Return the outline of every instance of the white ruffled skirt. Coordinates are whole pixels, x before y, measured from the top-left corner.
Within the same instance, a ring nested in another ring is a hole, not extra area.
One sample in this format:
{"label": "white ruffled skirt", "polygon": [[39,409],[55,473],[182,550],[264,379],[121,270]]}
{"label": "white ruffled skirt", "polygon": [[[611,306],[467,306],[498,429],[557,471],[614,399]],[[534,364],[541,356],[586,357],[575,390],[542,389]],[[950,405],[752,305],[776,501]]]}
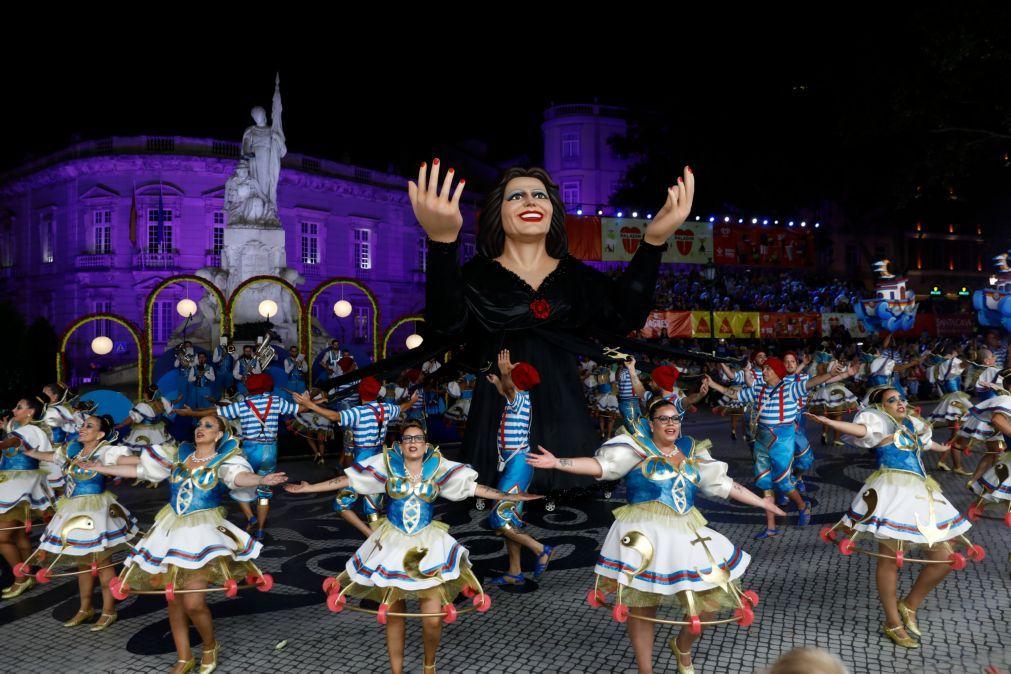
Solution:
{"label": "white ruffled skirt", "polygon": [[52,507],[53,495],[44,470],[36,470],[0,471],[0,515],[15,510],[19,518],[23,515],[23,507],[19,504],[26,503],[32,511],[43,511]]}
{"label": "white ruffled skirt", "polygon": [[[930,527],[932,523],[942,533],[937,541],[947,541],[965,533],[972,524],[945,498],[938,485],[930,476],[925,479],[913,473],[884,469],[880,469],[870,476],[852,502],[849,510],[842,520],[844,526],[858,531],[871,533],[876,539],[903,541],[927,546],[928,542],[920,527]],[[928,498],[928,487],[933,503],[933,518]]]}
{"label": "white ruffled skirt", "polygon": [[[112,551],[125,546],[138,532],[135,519],[124,506],[119,504],[111,492],[106,491],[101,494],[59,498],[56,512],[43,532],[39,550],[71,556],[83,556],[104,551]],[[64,536],[67,544],[64,548]]]}
{"label": "white ruffled skirt", "polygon": [[394,589],[395,599],[437,596],[448,602],[454,599],[462,586],[473,579],[468,550],[448,533],[448,525],[435,521],[413,535],[405,534],[384,519],[376,530],[346,563],[345,572],[338,578],[344,586],[349,580],[355,584],[346,592],[351,596],[381,600],[387,590]]}
{"label": "white ruffled skirt", "polygon": [[972,406],[972,401],[968,394],[962,390],[944,395],[937,407],[931,413],[929,419],[935,425],[942,422],[946,422],[950,423],[962,419],[967,413]]}
{"label": "white ruffled skirt", "polygon": [[[734,606],[733,598],[716,584],[706,581],[702,576],[711,574],[715,565],[727,572],[732,582],[743,576],[750,562],[750,556],[718,532],[707,527],[705,518],[694,508],[682,516],[663,504],[647,503],[624,506],[615,510],[616,520],[610,529],[604,542],[595,567],[596,574],[635,591],[631,595],[640,599],[622,600],[630,606],[655,604],[687,589],[699,594],[715,590],[725,596],[717,605]],[[660,595],[651,602],[641,594]]]}
{"label": "white ruffled skirt", "polygon": [[[1011,452],[1004,452],[997,460],[995,464],[978,480],[971,485],[972,490],[986,502],[993,503],[1001,501],[1011,501]],[[1008,478],[1001,481],[997,474],[997,467],[1002,465],[1007,472]]]}

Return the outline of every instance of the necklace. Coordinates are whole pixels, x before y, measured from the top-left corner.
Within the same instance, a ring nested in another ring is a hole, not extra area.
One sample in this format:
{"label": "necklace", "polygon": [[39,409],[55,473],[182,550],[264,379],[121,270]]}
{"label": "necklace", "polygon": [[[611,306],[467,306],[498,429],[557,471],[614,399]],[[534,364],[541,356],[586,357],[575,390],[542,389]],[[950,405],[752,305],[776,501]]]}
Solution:
{"label": "necklace", "polygon": [[213,459],[216,455],[216,453],[207,456],[203,458],[198,458],[195,453],[188,458],[194,463],[205,463]]}
{"label": "necklace", "polygon": [[405,463],[405,471],[407,472],[409,479],[412,483],[419,483],[421,480],[423,469],[416,473],[410,470]]}

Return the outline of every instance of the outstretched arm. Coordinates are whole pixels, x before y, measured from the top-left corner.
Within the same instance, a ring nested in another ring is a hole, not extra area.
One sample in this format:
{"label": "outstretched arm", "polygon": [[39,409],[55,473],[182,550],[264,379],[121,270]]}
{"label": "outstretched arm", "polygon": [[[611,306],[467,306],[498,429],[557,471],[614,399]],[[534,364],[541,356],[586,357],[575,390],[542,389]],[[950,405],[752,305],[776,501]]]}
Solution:
{"label": "outstretched arm", "polygon": [[704,379],[699,391],[693,394],[687,395],[684,400],[686,406],[692,406],[706,397],[709,392],[709,385]]}
{"label": "outstretched arm", "polygon": [[830,418],[812,413],[804,413],[805,417],[817,423],[845,434],[858,438],[864,438],[867,434],[867,427],[862,424],[858,424]]}
{"label": "outstretched arm", "polygon": [[769,511],[776,515],[785,516],[785,513],[771,501],[766,500],[739,484],[735,482],[732,485],[728,498],[741,503]]}
{"label": "outstretched arm", "polygon": [[299,484],[286,484],[284,487],[285,491],[296,494],[303,493],[315,493],[340,490],[348,487],[350,483],[348,476],[344,475],[321,482],[312,484],[302,480]]}
{"label": "outstretched arm", "polygon": [[515,385],[511,377],[511,372],[515,369],[516,365],[512,363],[510,353],[508,349],[502,349],[498,355],[498,366],[501,376],[499,384],[496,384],[496,388],[499,388],[500,392],[510,403],[514,401],[516,390]]}
{"label": "outstretched arm", "polygon": [[311,399],[308,393],[292,393],[293,400],[298,404],[299,408],[307,409],[317,413],[331,421],[339,421],[340,414],[338,411],[323,407]]}
{"label": "outstretched arm", "polygon": [[482,485],[478,484],[475,490],[475,497],[491,500],[528,501],[543,498],[543,496],[531,494],[524,492],[508,493]]}
{"label": "outstretched arm", "polygon": [[198,417],[196,418],[215,415],[218,411],[218,409],[214,407],[208,408],[203,408],[194,410],[187,405],[183,405],[175,410],[176,414],[187,417]]}
{"label": "outstretched arm", "polygon": [[705,375],[703,379],[703,384],[709,388],[714,389],[724,395],[732,396],[731,389],[713,380],[709,375]]}
{"label": "outstretched arm", "polygon": [[246,471],[236,475],[234,479],[235,484],[239,487],[254,487],[263,485],[270,486],[275,486],[286,482],[288,478],[285,473],[281,472],[273,473],[266,475],[260,475]]}
{"label": "outstretched arm", "polygon": [[558,470],[562,472],[579,475],[584,475],[599,478],[603,475],[603,470],[599,462],[593,457],[558,458],[541,446],[538,446],[539,453],[532,452],[527,455],[527,463],[537,468]]}

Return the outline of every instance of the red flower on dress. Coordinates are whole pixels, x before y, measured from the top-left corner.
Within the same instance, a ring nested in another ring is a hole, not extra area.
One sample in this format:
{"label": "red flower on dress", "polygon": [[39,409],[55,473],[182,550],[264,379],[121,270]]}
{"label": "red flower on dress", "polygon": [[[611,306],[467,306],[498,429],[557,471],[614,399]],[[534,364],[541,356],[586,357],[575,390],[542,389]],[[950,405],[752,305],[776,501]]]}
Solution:
{"label": "red flower on dress", "polygon": [[543,299],[535,299],[530,304],[530,308],[536,318],[542,320],[548,318],[551,312],[551,306],[547,300]]}

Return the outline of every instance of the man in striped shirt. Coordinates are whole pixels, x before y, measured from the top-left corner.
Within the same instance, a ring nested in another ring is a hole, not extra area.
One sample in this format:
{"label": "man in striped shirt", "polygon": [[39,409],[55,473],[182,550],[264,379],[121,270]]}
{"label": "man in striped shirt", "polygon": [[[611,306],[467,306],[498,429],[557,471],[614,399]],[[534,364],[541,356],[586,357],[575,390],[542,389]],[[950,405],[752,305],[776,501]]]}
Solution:
{"label": "man in striped shirt", "polygon": [[[373,377],[367,376],[358,384],[358,395],[362,403],[348,409],[332,410],[321,406],[304,393],[293,394],[293,398],[300,406],[313,411],[351,432],[355,464],[360,464],[367,459],[382,452],[389,423],[397,418],[413,404],[419,395],[417,390],[409,400],[398,404],[378,400],[382,385]],[[335,499],[333,506],[343,519],[367,537],[371,535],[372,529],[352,510],[360,497],[353,489],[348,488],[341,491]],[[377,522],[383,505],[382,494],[362,496],[363,510],[370,525]]]}
{"label": "man in striped shirt", "polygon": [[[803,526],[810,522],[811,504],[803,499],[796,489],[792,474],[797,416],[801,410],[799,401],[807,397],[809,388],[843,379],[855,373],[855,367],[798,381],[786,381],[787,371],[783,361],[777,358],[767,358],[763,368],[764,383],[741,389],[735,394],[739,401],[753,404],[756,425],[755,432],[756,487],[763,490],[765,499],[772,504],[775,490],[786,495],[796,506],[799,512],[798,525]],[[782,532],[776,528],[775,516],[767,512],[767,528],[755,537],[761,539],[778,535]],[[733,395],[730,390],[707,375],[705,379],[710,387],[726,395]]]}
{"label": "man in striped shirt", "polygon": [[[509,350],[501,350],[498,356],[499,377],[491,373],[487,378],[506,400],[500,421],[497,440],[499,478],[497,489],[505,494],[526,492],[533,475],[533,467],[525,461],[529,450],[529,433],[531,418],[531,402],[529,390],[540,383],[539,373],[533,366],[525,362],[512,363]],[[506,498],[493,508],[487,520],[491,528],[506,539],[510,570],[505,575],[489,581],[489,585],[523,585],[525,581],[520,562],[521,547],[528,547],[538,558],[533,574],[536,579],[545,571],[554,547],[543,545],[530,535],[519,531],[524,526],[522,502],[510,501]]]}
{"label": "man in striped shirt", "polygon": [[[755,349],[751,354],[748,362],[742,370],[734,371],[725,363],[721,363],[721,368],[726,378],[735,386],[751,386],[764,384],[763,368],[767,358],[767,353],[761,349]],[[746,441],[753,452],[755,439],[751,433],[754,426],[754,406],[748,405],[745,412],[745,431]],[[731,399],[737,394],[733,393]]]}
{"label": "man in striped shirt", "polygon": [[[280,416],[294,416],[300,412],[299,406],[271,392],[275,384],[269,374],[250,374],[245,381],[249,394],[243,401],[224,406],[193,410],[185,406],[177,411],[178,415],[197,417],[216,415],[229,420],[238,420],[242,430],[242,452],[258,475],[267,475],[276,471],[277,461],[277,435]],[[257,490],[257,514],[254,518],[249,502],[238,501],[241,509],[246,516],[248,527],[257,526],[255,537],[262,541],[264,528],[269,509],[269,502],[273,495],[270,486],[261,485]]]}

